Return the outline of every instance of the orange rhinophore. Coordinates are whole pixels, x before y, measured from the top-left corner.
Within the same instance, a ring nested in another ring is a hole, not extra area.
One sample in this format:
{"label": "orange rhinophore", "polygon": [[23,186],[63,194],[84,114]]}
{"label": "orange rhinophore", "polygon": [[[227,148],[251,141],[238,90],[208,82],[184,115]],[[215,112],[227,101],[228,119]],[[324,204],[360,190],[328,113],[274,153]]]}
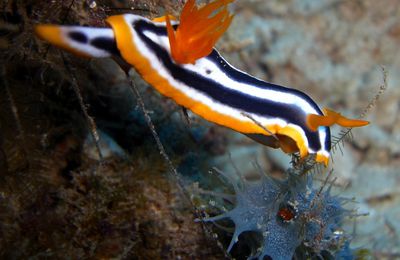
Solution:
{"label": "orange rhinophore", "polygon": [[317,131],[318,127],[321,126],[333,126],[331,125],[337,124],[343,127],[358,127],[365,126],[369,124],[369,122],[364,120],[352,119],[347,118],[336,112],[325,108],[324,110],[323,108],[324,114],[324,115],[309,114],[307,117],[307,126],[313,131]]}
{"label": "orange rhinophore", "polygon": [[195,0],[188,0],[183,9],[182,12],[179,25],[175,32],[173,28],[168,15],[166,17],[168,36],[170,45],[171,55],[176,63],[185,64],[189,63],[194,64],[197,59],[207,56],[212,52],[213,48],[218,40],[227,29],[232,21],[233,15],[230,15],[227,9],[227,5],[235,0],[218,0],[199,8],[195,5]]}

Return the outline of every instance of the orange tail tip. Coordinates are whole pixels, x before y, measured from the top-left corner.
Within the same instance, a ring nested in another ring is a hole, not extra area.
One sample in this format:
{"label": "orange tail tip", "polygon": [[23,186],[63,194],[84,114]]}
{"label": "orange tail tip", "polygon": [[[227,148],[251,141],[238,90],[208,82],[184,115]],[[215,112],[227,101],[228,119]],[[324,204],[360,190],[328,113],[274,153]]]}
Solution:
{"label": "orange tail tip", "polygon": [[317,130],[319,126],[330,126],[334,124],[337,124],[343,127],[359,127],[368,125],[369,123],[368,121],[355,119],[350,119],[343,116],[341,114],[325,108],[323,113],[326,115],[320,116],[322,115],[309,114],[307,117],[307,125],[310,130],[315,131]]}
{"label": "orange tail tip", "polygon": [[70,45],[65,37],[61,28],[62,27],[58,25],[44,24],[39,24],[34,27],[34,31],[37,36],[41,39],[50,43],[58,47],[68,51],[75,54],[76,55],[84,57],[91,57],[88,54],[80,51]]}
{"label": "orange tail tip", "polygon": [[210,54],[214,46],[218,40],[227,29],[232,21],[233,16],[228,13],[227,5],[235,0],[217,0],[200,8],[195,5],[195,0],[188,0],[182,11],[178,28],[175,33],[170,22],[170,16],[165,16],[172,57],[178,63],[185,64],[189,63],[194,64],[196,60],[206,56]]}
{"label": "orange tail tip", "polygon": [[52,44],[62,47],[65,45],[65,41],[63,40],[62,33],[59,27],[60,26],[55,25],[43,24],[39,24],[34,27],[35,34],[40,38]]}

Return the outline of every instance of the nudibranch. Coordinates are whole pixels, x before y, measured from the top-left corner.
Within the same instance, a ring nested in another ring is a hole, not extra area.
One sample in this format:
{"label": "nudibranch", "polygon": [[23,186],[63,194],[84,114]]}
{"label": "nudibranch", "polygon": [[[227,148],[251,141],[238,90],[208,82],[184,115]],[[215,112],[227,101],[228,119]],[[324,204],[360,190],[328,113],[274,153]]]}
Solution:
{"label": "nudibranch", "polygon": [[247,135],[260,143],[276,148],[280,148],[287,153],[299,152],[302,158],[310,154],[315,155],[316,161],[328,164],[330,153],[331,139],[329,126],[336,124],[347,127],[364,126],[368,121],[348,119],[330,110],[321,111],[317,104],[306,94],[298,90],[269,83],[251,76],[235,68],[226,61],[213,46],[228,28],[233,18],[226,7],[234,0],[217,0],[198,8],[194,0],[188,0],[182,11],[179,22],[172,16],[168,15],[151,20],[138,15],[126,14],[111,16],[106,20],[111,28],[96,28],[77,26],[37,25],[35,31],[39,37],[59,47],[84,57],[120,57],[131,66],[151,85],[162,94],[172,99],[180,105],[209,121]]}

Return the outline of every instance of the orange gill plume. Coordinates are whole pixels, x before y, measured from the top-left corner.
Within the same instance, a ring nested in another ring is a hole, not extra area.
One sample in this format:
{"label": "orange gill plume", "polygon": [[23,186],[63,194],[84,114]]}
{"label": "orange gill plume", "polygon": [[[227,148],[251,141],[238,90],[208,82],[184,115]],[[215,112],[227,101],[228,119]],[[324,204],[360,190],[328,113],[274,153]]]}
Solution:
{"label": "orange gill plume", "polygon": [[182,11],[179,26],[175,32],[173,28],[168,15],[166,16],[166,20],[172,58],[178,63],[185,64],[189,63],[194,64],[196,60],[206,56],[210,54],[214,46],[218,40],[227,29],[232,21],[233,15],[230,15],[227,9],[227,5],[235,0],[217,0],[200,8],[195,5],[195,0],[188,0]]}

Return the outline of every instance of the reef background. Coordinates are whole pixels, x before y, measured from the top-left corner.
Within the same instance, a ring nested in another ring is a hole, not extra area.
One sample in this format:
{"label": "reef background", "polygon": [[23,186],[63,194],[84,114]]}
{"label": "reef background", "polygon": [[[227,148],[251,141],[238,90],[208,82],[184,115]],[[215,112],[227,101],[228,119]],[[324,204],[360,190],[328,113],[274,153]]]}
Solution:
{"label": "reef background", "polygon": [[[168,166],[160,155],[125,75],[112,60],[86,60],[55,49],[34,37],[32,27],[35,23],[56,23],[104,26],[104,18],[113,14],[129,12],[154,17],[168,12],[178,15],[182,5],[181,1],[20,1],[5,1],[1,3],[0,42],[1,57],[0,114],[0,257],[5,258],[47,257],[66,258],[112,257],[145,259],[208,258],[222,259],[225,255],[213,234],[205,234],[200,224],[194,223],[192,209],[168,174]],[[392,259],[400,256],[400,189],[400,172],[400,121],[399,117],[400,93],[400,53],[400,2],[395,0],[373,1],[320,1],[298,0],[250,1],[238,0],[232,7],[235,17],[232,25],[218,45],[225,58],[236,67],[268,81],[297,88],[309,94],[323,107],[329,107],[348,116],[358,117],[383,84],[381,65],[388,71],[388,88],[367,116],[371,126],[353,130],[353,139],[334,155],[335,192],[356,200],[350,207],[370,215],[348,220],[346,232],[353,235],[351,246],[369,249],[374,257]],[[173,102],[162,97],[137,77],[133,80],[141,93],[165,149],[188,187],[198,184],[211,190],[221,189],[221,182],[206,173],[214,165],[226,172],[233,172],[232,160],[244,175],[252,176],[256,170],[251,162],[256,160],[266,172],[279,177],[289,166],[290,157],[257,144],[243,136],[213,125],[189,114],[188,118]],[[100,137],[101,160],[92,136],[95,131]],[[226,246],[230,239],[222,237],[219,242]],[[82,110],[78,92],[82,97],[86,109]],[[327,173],[315,177],[323,181]]]}

